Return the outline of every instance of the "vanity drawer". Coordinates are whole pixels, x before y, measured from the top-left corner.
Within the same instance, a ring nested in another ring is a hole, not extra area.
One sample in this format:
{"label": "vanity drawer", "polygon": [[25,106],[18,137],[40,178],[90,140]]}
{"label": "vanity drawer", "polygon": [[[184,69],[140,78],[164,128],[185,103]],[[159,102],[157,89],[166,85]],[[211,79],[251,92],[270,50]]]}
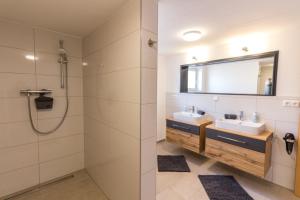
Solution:
{"label": "vanity drawer", "polygon": [[206,136],[207,138],[223,142],[229,144],[241,147],[247,149],[263,153],[265,153],[266,149],[266,141],[256,139],[248,137],[243,137],[245,136],[233,134],[222,131],[221,131],[214,129],[207,128],[206,131]]}
{"label": "vanity drawer", "polygon": [[[167,128],[166,134],[166,138],[168,142],[175,143],[183,148],[187,149],[196,153],[200,153],[200,137],[201,136],[190,133],[189,133],[176,129],[171,128]],[[204,150],[204,148],[201,149]]]}
{"label": "vanity drawer", "polygon": [[269,161],[266,154],[251,150],[243,148],[233,145],[216,140],[207,138],[206,137],[205,155],[210,158],[212,158],[218,161],[246,172],[260,177],[264,177],[266,173],[269,168]]}
{"label": "vanity drawer", "polygon": [[176,121],[174,121],[167,119],[166,124],[167,122],[167,127],[170,128],[179,130],[190,133],[197,135],[201,134],[200,133],[200,127],[198,126],[193,125],[180,122]]}

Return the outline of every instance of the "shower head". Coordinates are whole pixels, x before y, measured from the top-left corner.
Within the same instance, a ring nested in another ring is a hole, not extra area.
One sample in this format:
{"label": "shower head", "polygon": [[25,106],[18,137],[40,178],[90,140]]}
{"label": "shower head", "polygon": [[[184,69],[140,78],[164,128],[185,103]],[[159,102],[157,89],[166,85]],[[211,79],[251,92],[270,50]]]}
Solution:
{"label": "shower head", "polygon": [[64,44],[64,41],[63,40],[59,40],[59,49],[58,50],[60,55],[66,55],[66,51],[64,47],[63,48]]}

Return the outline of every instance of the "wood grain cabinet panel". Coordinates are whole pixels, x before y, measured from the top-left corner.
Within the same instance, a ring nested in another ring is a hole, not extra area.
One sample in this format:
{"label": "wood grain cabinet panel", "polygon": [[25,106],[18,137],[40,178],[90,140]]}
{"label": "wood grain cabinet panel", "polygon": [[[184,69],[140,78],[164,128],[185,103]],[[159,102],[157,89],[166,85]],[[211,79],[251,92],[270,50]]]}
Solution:
{"label": "wood grain cabinet panel", "polygon": [[208,157],[216,160],[223,163],[241,170],[259,177],[264,177],[268,171],[270,167],[271,159],[272,137],[272,132],[264,133],[265,137],[248,136],[242,133],[233,133],[219,129],[214,127],[214,125],[210,125],[206,127],[208,128],[207,133],[210,133],[206,139],[205,155]]}
{"label": "wood grain cabinet panel", "polygon": [[184,148],[199,154],[204,151],[205,147],[205,127],[213,122],[210,120],[201,120],[200,119],[198,123],[191,123],[179,122],[169,118],[167,121],[166,138],[167,142],[174,143]]}

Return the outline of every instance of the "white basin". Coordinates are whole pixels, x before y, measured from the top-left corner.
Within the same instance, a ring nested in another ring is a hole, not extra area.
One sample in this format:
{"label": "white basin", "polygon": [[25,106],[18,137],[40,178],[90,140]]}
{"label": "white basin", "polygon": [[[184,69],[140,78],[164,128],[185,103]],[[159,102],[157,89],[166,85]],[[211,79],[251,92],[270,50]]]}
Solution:
{"label": "white basin", "polygon": [[221,128],[229,130],[236,131],[252,135],[257,135],[261,133],[265,130],[265,124],[263,123],[256,123],[249,121],[234,120],[226,119],[220,119],[215,121],[215,125],[217,128]]}
{"label": "white basin", "polygon": [[175,121],[176,120],[184,122],[188,122],[195,123],[200,119],[201,119],[206,115],[200,115],[195,113],[187,112],[177,112],[173,113],[173,117]]}

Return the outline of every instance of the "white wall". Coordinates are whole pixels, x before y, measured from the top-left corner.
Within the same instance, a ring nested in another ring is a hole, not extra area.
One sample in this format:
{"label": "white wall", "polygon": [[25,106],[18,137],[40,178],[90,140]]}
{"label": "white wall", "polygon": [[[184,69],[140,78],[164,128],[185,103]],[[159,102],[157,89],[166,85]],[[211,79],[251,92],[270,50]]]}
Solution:
{"label": "white wall", "polygon": [[[253,44],[253,48],[249,48],[251,54],[276,50],[280,50],[277,89],[277,97],[271,97],[232,96],[224,95],[219,95],[219,101],[213,101],[213,95],[179,94],[180,79],[179,74],[180,65],[192,62],[192,56],[198,56],[199,61],[218,59],[242,55],[241,49],[232,50],[231,44],[215,44],[206,48],[206,52],[197,55],[197,52],[184,54],[172,55],[167,55],[163,57],[165,65],[166,93],[166,115],[169,115],[176,111],[181,111],[187,105],[194,105],[200,107],[214,117],[218,118],[222,117],[224,113],[238,113],[242,110],[245,111],[247,117],[250,117],[253,112],[258,112],[261,120],[266,122],[268,128],[274,131],[272,166],[268,174],[267,179],[275,183],[291,189],[294,189],[295,153],[291,156],[287,155],[285,148],[285,144],[282,139],[286,132],[293,132],[297,137],[297,133],[300,112],[300,108],[288,108],[282,107],[282,100],[287,99],[296,99],[300,100],[300,63],[299,59],[300,51],[300,37],[300,26],[296,27],[290,27],[270,33],[267,38],[257,40],[261,43],[265,41],[265,45],[260,45],[258,49],[255,49],[255,44]],[[163,94],[163,91],[158,92]]]}
{"label": "white wall", "polygon": [[[22,25],[5,21],[0,21],[0,197],[22,190],[81,169],[84,167],[83,142],[83,110],[82,87],[81,39],[71,36]],[[34,122],[40,130],[45,131],[53,128],[59,121],[62,117],[65,106],[64,90],[60,89],[60,69],[58,61],[58,55],[59,39],[65,40],[65,47],[69,56],[69,66],[70,108],[66,119],[62,127],[52,134],[45,136],[36,134],[31,128],[28,115],[27,101],[26,97],[19,94],[20,89],[41,89],[46,88],[53,89],[54,105],[52,111],[36,111],[35,106],[32,107]],[[32,55],[38,58],[36,61],[24,59],[26,55]]]}

